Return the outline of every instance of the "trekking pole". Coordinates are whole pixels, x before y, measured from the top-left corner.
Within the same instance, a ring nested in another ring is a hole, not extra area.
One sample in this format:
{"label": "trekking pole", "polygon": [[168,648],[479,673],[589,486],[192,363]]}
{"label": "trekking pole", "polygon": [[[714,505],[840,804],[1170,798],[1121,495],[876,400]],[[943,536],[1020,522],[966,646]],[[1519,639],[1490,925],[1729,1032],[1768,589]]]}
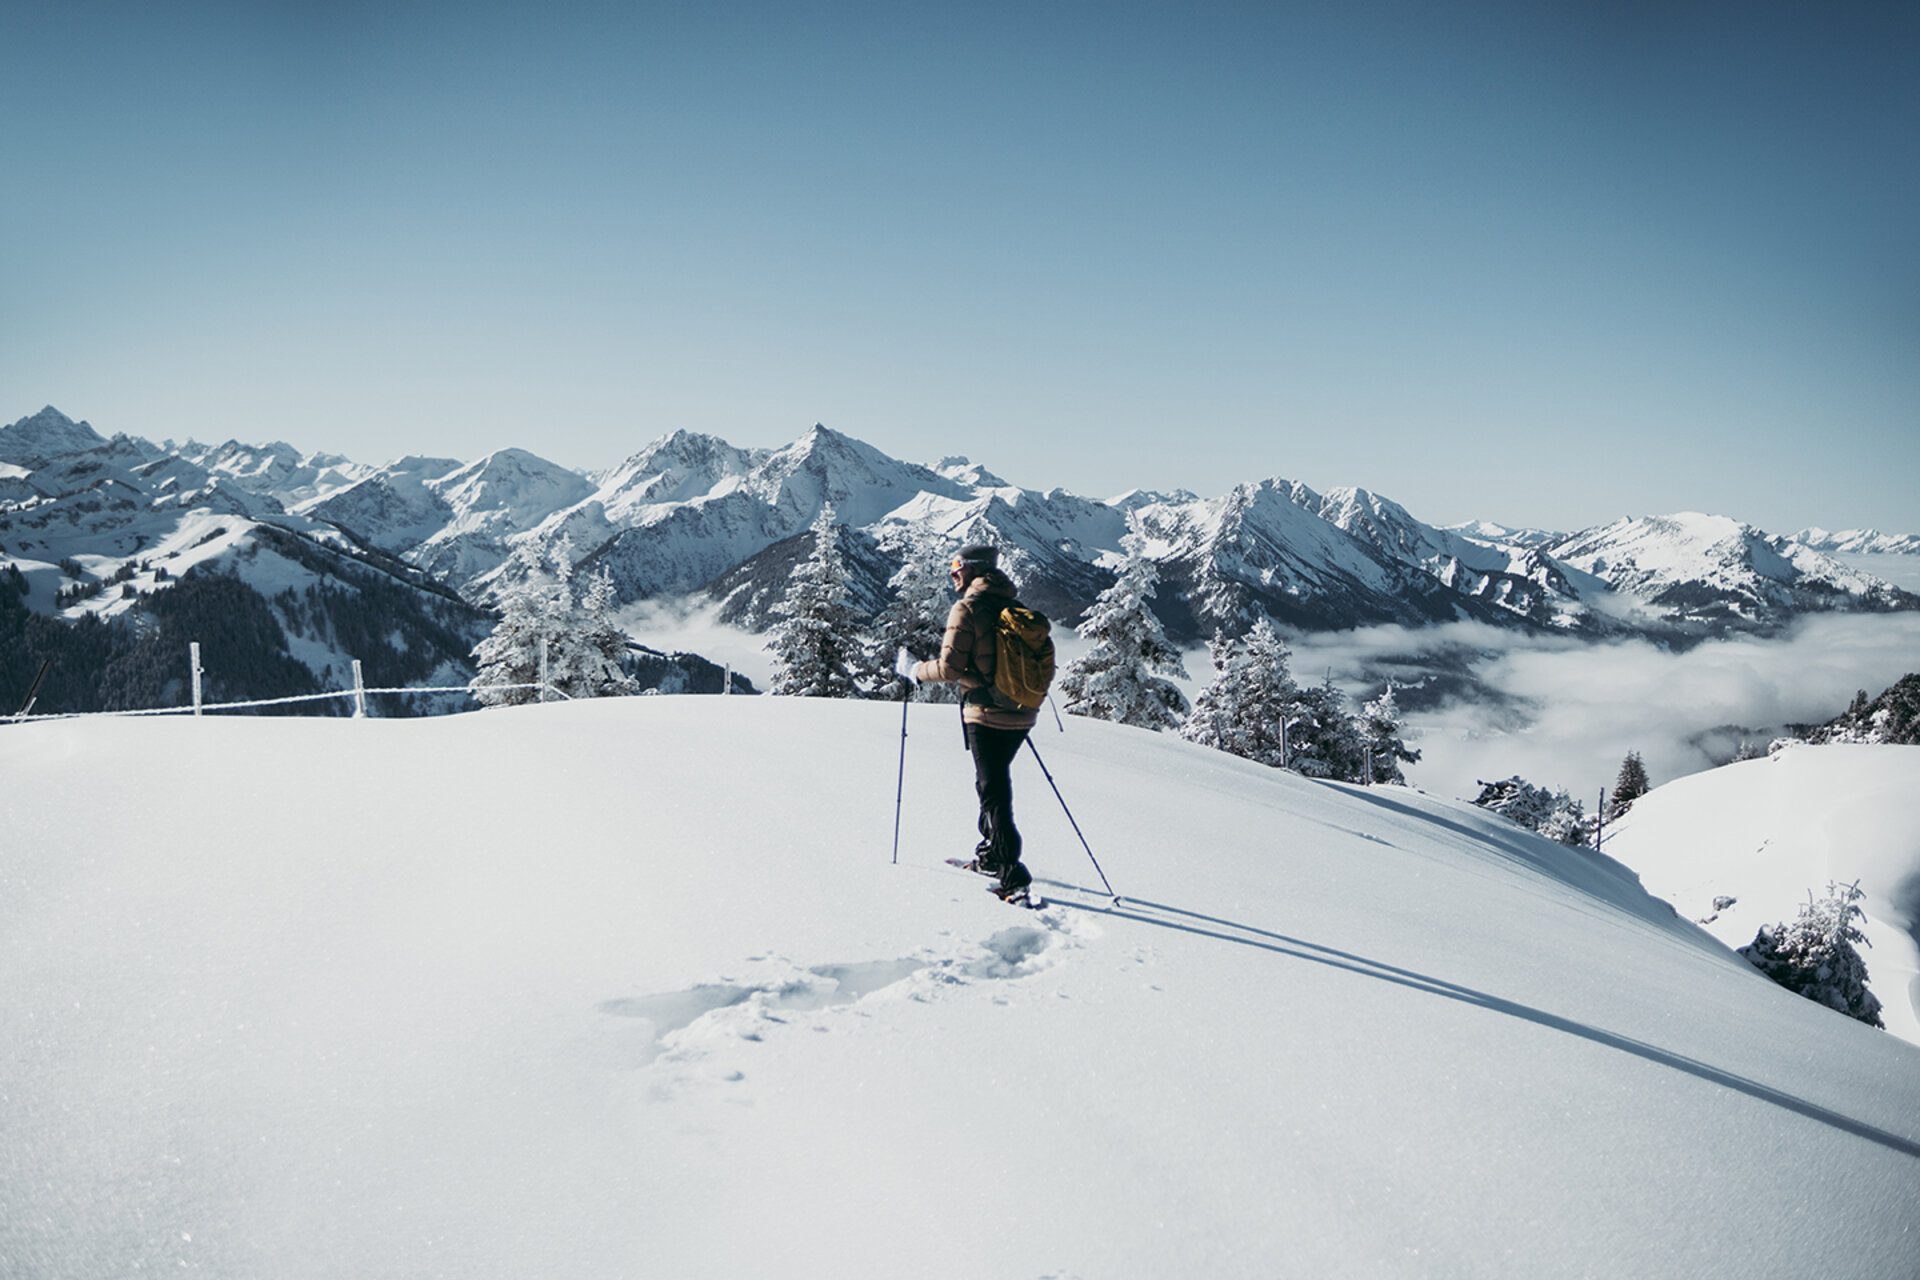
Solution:
{"label": "trekking pole", "polygon": [[897,865],[904,783],[904,766],[906,750],[908,707],[910,703],[913,690],[912,684],[903,681],[902,700],[902,726],[899,771],[896,794],[896,813],[893,842],[892,864]]}
{"label": "trekking pole", "polygon": [[22,718],[30,715],[37,700],[39,690],[48,673],[52,664],[52,659],[48,658],[43,661],[38,673],[28,691],[25,702],[16,716]]}
{"label": "trekking pole", "polygon": [[1064,724],[1059,709],[1049,693],[1047,700],[1047,704],[1054,714],[1059,731],[1064,732]]}
{"label": "trekking pole", "polygon": [[1060,803],[1076,835],[1080,840],[1102,881],[1108,894],[1116,906],[1121,902],[1120,896],[1112,888],[1085,838],[1045,764],[1029,736],[1026,741],[1049,784]]}

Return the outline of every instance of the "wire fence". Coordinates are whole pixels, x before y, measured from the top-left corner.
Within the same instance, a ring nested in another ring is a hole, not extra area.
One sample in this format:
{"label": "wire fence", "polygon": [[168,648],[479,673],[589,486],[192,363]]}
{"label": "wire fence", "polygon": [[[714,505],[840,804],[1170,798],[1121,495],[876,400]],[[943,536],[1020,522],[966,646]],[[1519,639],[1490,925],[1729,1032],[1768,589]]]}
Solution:
{"label": "wire fence", "polygon": [[[365,718],[368,697],[395,695],[436,695],[459,694],[476,698],[476,689],[473,685],[370,688],[363,685],[361,660],[352,660],[353,688],[275,698],[215,703],[204,702],[199,642],[189,645],[191,680],[191,702],[183,706],[33,714],[40,681],[36,681],[19,713],[0,717],[0,724],[99,717],[127,717],[181,715],[200,715],[204,712],[235,711],[345,699],[354,699],[353,718]],[[490,684],[480,687],[488,694],[527,690],[540,690],[540,701],[546,701],[550,693],[563,701],[573,698],[546,679],[547,660],[546,643],[541,642],[541,680],[523,683]],[[41,679],[47,673],[43,665]]]}
{"label": "wire fence", "polygon": [[[567,702],[575,699],[549,680],[549,645],[544,637],[539,644],[539,679],[531,682],[475,685],[368,688],[363,685],[361,660],[351,659],[353,688],[284,697],[207,704],[203,699],[203,675],[200,643],[189,643],[189,667],[191,675],[191,703],[181,706],[81,712],[33,713],[38,691],[52,662],[45,663],[28,693],[25,704],[16,714],[0,716],[0,724],[107,716],[120,717],[179,715],[200,715],[204,712],[237,711],[353,698],[355,719],[367,716],[367,698],[397,695],[465,695],[478,701],[478,695],[533,690],[539,692],[542,703],[551,695]],[[730,663],[725,667],[721,693],[732,694],[735,674]],[[630,642],[627,648],[644,652],[644,647]]]}
{"label": "wire fence", "polygon": [[[454,686],[375,688],[360,688],[278,698],[167,707],[85,712],[62,712],[35,714],[29,711],[0,718],[0,723],[36,722],[84,718],[182,715],[199,715],[205,712],[231,711],[341,699],[357,699],[355,718],[365,717],[364,698],[384,695],[474,694],[469,685]],[[570,696],[554,686],[536,683],[488,685],[487,691],[544,690],[563,700],[571,700]]]}

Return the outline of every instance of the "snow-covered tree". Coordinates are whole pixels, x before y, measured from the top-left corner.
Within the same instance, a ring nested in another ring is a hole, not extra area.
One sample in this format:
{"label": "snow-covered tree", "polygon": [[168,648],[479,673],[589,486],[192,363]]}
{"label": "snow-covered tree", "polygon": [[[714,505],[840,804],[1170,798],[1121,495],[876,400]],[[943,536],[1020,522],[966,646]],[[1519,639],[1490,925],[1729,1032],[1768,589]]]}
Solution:
{"label": "snow-covered tree", "polygon": [[1583,806],[1564,791],[1552,792],[1527,782],[1517,776],[1494,783],[1481,782],[1482,791],[1473,803],[1503,816],[1525,828],[1572,847],[1582,847],[1588,844],[1588,828]]}
{"label": "snow-covered tree", "polygon": [[[945,543],[924,526],[908,526],[897,544],[903,563],[888,581],[894,597],[874,621],[872,634],[864,650],[862,685],[876,696],[897,700],[910,690],[895,677],[897,653],[904,648],[916,661],[937,657],[944,637],[945,622],[953,601],[948,576],[949,553]],[[958,682],[943,682],[924,685],[917,697],[934,702],[957,701],[962,691]]]}
{"label": "snow-covered tree", "polygon": [[639,683],[624,668],[628,647],[628,636],[612,617],[618,600],[610,567],[603,564],[586,578],[586,586],[576,609],[573,642],[566,646],[565,661],[557,686],[573,697],[625,696],[640,693]]}
{"label": "snow-covered tree", "polygon": [[1811,895],[1793,923],[1760,928],[1753,942],[1738,952],[1775,982],[1814,1001],[1876,1027],[1885,1027],[1880,1015],[1881,1003],[1866,987],[1868,976],[1865,964],[1854,945],[1868,941],[1855,923],[1865,915],[1857,903],[1864,896],[1857,883],[1842,886],[1829,882],[1827,896],[1816,901]]}
{"label": "snow-covered tree", "polygon": [[[474,698],[489,707],[541,701],[542,690],[536,687],[542,675],[542,643],[546,644],[546,683],[568,698],[629,695],[639,693],[639,685],[621,669],[627,638],[611,618],[615,591],[606,568],[590,579],[585,600],[576,602],[572,580],[572,543],[565,536],[543,556],[537,547],[525,546],[514,553],[525,571],[521,584],[504,592],[501,601],[502,616],[491,635],[472,650],[479,669],[469,686]],[[543,558],[553,565],[550,573],[542,569]]]}
{"label": "snow-covered tree", "polygon": [[1341,780],[1359,780],[1365,769],[1364,744],[1357,724],[1346,708],[1346,700],[1329,675],[1319,687],[1302,688],[1289,719],[1289,767],[1309,776]]}
{"label": "snow-covered tree", "polygon": [[1875,698],[1869,698],[1864,689],[1859,691],[1847,712],[1828,724],[1812,731],[1809,740],[1821,743],[1920,744],[1920,674],[1908,674]]}
{"label": "snow-covered tree", "polygon": [[1363,750],[1370,753],[1372,775],[1364,780],[1371,784],[1387,783],[1404,785],[1405,780],[1400,764],[1419,762],[1421,751],[1406,747],[1402,734],[1403,725],[1395,698],[1393,685],[1390,681],[1379,696],[1363,706],[1356,721]]}
{"label": "snow-covered tree", "polygon": [[858,696],[855,674],[861,663],[862,635],[854,614],[832,506],[825,506],[812,526],[813,552],[793,569],[784,598],[771,607],[778,618],[767,646],[775,660],[770,692],[775,695],[845,698]]}
{"label": "snow-covered tree", "polygon": [[1101,593],[1076,631],[1093,646],[1061,672],[1058,688],[1068,714],[1081,715],[1159,731],[1178,727],[1189,708],[1185,695],[1169,677],[1187,676],[1179,652],[1167,639],[1162,625],[1148,605],[1158,583],[1158,571],[1145,554],[1146,540],[1135,513],[1129,513],[1129,531],[1121,544],[1127,558],[1114,585]]}
{"label": "snow-covered tree", "polygon": [[1300,692],[1289,673],[1290,653],[1268,619],[1262,618],[1244,635],[1231,641],[1217,631],[1210,644],[1210,655],[1217,674],[1199,693],[1180,732],[1184,739],[1275,767],[1285,767],[1283,722],[1296,706]]}
{"label": "snow-covered tree", "polygon": [[1650,790],[1650,781],[1638,751],[1630,751],[1623,760],[1607,805],[1606,816],[1609,821],[1620,817],[1629,810],[1633,802]]}

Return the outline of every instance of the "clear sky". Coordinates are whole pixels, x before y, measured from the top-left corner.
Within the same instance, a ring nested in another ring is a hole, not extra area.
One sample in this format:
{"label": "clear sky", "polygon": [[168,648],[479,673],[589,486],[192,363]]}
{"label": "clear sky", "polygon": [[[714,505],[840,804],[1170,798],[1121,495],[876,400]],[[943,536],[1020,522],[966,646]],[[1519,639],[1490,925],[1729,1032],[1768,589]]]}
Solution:
{"label": "clear sky", "polygon": [[515,445],[576,467],[606,466],[679,426],[749,445],[783,445],[818,420],[910,461],[965,453],[1018,484],[1104,495],[1139,486],[1213,494],[1264,476],[1375,489],[1435,523],[1480,518],[1569,529],[1631,514],[1707,509],[1786,533],[1808,524],[1920,531],[1920,6],[1852,3],[810,4],[66,3],[10,9],[0,66],[0,422],[53,405],[110,433],[296,443],[377,463],[408,452],[467,458]]}

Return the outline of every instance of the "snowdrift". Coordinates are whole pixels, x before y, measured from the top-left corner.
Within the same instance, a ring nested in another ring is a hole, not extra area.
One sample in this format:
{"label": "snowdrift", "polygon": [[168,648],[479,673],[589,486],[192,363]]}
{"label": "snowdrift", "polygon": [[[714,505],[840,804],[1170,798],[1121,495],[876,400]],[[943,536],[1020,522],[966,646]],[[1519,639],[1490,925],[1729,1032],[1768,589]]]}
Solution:
{"label": "snowdrift", "polygon": [[181,1270],[219,1277],[1020,1276],[1911,1276],[1920,1216],[1920,1050],[1772,987],[1609,859],[1555,847],[1470,808],[1407,791],[1320,785],[1155,735],[1084,721],[1035,738],[1122,901],[1109,901],[1030,756],[1014,774],[1030,863],[1055,905],[1038,914],[1007,907],[941,859],[971,848],[972,782],[952,707],[912,707],[899,864],[890,864],[901,713],[881,704],[688,696],[539,706],[420,721],[74,720],[0,729],[6,820],[0,863],[0,1274],[46,1279]]}
{"label": "snowdrift", "polygon": [[1920,747],[1899,745],[1791,745],[1772,755],[1681,778],[1642,796],[1606,837],[1607,853],[1633,867],[1649,889],[1733,949],[1751,943],[1760,927],[1794,920],[1811,893],[1823,897],[1829,881],[1862,886],[1868,947],[1862,950],[1887,1031],[1920,1046],[1920,822],[1916,822],[1920,783]]}

